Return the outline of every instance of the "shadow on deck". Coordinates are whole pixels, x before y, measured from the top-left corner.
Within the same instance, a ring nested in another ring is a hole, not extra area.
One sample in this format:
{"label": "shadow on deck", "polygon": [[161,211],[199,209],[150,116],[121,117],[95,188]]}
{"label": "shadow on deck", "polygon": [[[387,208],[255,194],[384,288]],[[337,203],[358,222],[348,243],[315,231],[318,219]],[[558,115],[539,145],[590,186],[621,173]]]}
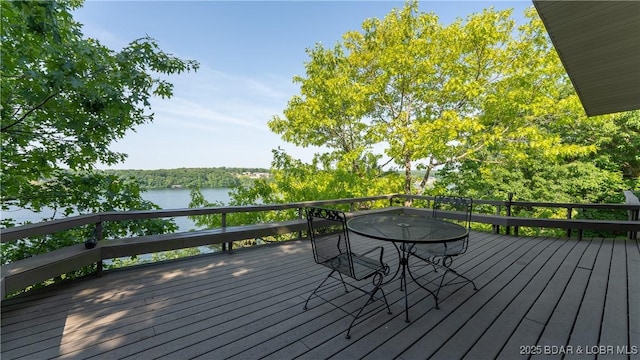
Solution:
{"label": "shadow on deck", "polygon": [[[458,359],[528,358],[537,353],[545,357],[594,358],[597,354],[604,358],[639,359],[640,341],[640,254],[638,241],[601,239],[572,240],[551,238],[532,238],[472,232],[468,253],[455,260],[456,267],[477,282],[478,292],[469,285],[445,287],[440,294],[440,309],[434,309],[434,299],[413,283],[408,284],[411,323],[404,322],[404,295],[397,280],[384,286],[394,315],[373,308],[353,329],[351,341],[343,336],[351,319],[344,311],[316,299],[311,301],[309,310],[302,309],[305,298],[327,273],[327,268],[314,264],[309,241],[298,241],[104,273],[102,277],[79,280],[2,302],[1,359],[90,358],[194,358],[217,359],[225,358],[384,359]],[[339,288],[324,295],[347,311],[356,309],[364,299],[354,292],[345,293]],[[367,248],[385,243],[352,236],[354,248]],[[398,265],[397,255],[392,246],[386,245],[385,255],[392,268]]]}

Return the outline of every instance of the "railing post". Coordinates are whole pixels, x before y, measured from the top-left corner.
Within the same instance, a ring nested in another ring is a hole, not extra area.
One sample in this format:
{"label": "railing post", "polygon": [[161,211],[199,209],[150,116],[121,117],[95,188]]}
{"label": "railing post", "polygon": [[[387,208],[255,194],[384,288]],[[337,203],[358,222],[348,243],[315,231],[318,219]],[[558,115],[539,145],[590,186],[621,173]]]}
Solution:
{"label": "railing post", "polygon": [[[223,251],[227,251],[227,250],[231,251],[233,247],[233,242],[227,242],[222,244],[222,249]],[[221,215],[221,226],[222,228],[226,228],[227,226],[227,220],[226,215],[228,214],[223,212]]]}
{"label": "railing post", "polygon": [[[508,202],[506,208],[506,216],[509,217],[511,216],[511,209],[514,193],[510,192],[508,194]],[[505,230],[507,235],[510,235],[511,231],[511,227],[507,225]]]}
{"label": "railing post", "polygon": [[[632,212],[635,221],[640,221],[640,209],[635,209],[637,210],[633,210],[629,211]],[[636,231],[630,231],[628,235],[628,238],[634,240],[638,239],[638,232]]]}
{"label": "railing post", "polygon": [[[102,222],[97,222],[95,225],[95,238],[96,242],[99,242],[103,240],[103,226]],[[98,276],[101,276],[103,272],[103,265],[102,260],[101,260],[96,263],[96,272]]]}
{"label": "railing post", "polygon": [[[297,209],[298,213],[298,219],[303,219],[303,207],[302,209],[301,207]],[[298,239],[302,239],[302,231],[298,231]]]}
{"label": "railing post", "polygon": [[[572,219],[572,207],[567,207],[567,219],[570,220]],[[572,229],[568,227],[567,232],[567,237],[570,238],[572,233]],[[581,240],[582,235],[582,231],[580,228],[579,233],[579,237]]]}
{"label": "railing post", "polygon": [[[496,224],[494,224],[492,225],[493,229],[493,234],[499,234],[500,228],[500,226]],[[500,217],[501,207],[500,205],[496,205],[496,215]]]}
{"label": "railing post", "polygon": [[[640,209],[634,209],[636,210],[631,209],[633,210],[628,210],[628,220],[635,221],[640,221]],[[628,239],[630,240],[634,240],[638,239],[638,232],[636,231],[629,231],[628,234]]]}

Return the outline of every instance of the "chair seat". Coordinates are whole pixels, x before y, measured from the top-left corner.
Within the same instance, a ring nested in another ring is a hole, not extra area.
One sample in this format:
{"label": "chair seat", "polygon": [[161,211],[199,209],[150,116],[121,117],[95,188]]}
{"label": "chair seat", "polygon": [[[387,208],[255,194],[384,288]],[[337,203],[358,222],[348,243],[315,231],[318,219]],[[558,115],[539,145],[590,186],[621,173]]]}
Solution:
{"label": "chair seat", "polygon": [[412,251],[412,255],[416,256],[421,259],[437,256],[445,257],[446,256],[454,256],[458,255],[462,253],[464,249],[464,241],[456,241],[445,244],[441,243],[433,244],[425,244],[415,245]]}
{"label": "chair seat", "polygon": [[368,257],[355,254],[353,254],[353,259],[354,271],[358,279],[362,279],[367,278],[372,275],[379,272],[384,272],[384,268],[380,262]]}
{"label": "chair seat", "polygon": [[[355,279],[359,280],[367,278],[378,272],[384,272],[384,268],[380,263],[380,262],[368,257],[352,253],[353,268]],[[351,276],[349,266],[348,254],[342,254],[326,261],[322,264],[343,274]]]}

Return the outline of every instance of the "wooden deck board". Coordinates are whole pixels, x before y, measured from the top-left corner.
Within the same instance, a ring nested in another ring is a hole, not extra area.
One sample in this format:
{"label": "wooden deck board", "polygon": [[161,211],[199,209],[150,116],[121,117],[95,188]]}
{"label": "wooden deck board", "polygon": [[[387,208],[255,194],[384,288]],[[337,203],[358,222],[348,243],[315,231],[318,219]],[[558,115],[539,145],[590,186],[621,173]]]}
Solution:
{"label": "wooden deck board", "polygon": [[[403,358],[415,358],[423,354],[430,356],[435,354],[436,358],[441,358],[444,352],[440,352],[453,337],[460,338],[457,334],[465,328],[469,320],[476,315],[499,293],[504,289],[527,264],[534,259],[537,254],[543,251],[546,244],[542,242],[522,242],[511,252],[483,274],[484,278],[482,282],[487,284],[479,288],[478,292],[461,304],[451,313],[445,315],[440,323],[425,334],[410,348],[403,354]],[[459,349],[454,345],[453,353],[458,353]],[[497,264],[506,264],[506,266],[497,266]],[[461,347],[466,351],[466,347],[470,344]],[[482,327],[490,325],[485,323]]]}
{"label": "wooden deck board", "polygon": [[[625,244],[621,242],[613,242],[613,248],[604,311],[600,343],[620,347],[627,344],[629,333],[628,328],[629,326],[628,321],[619,321],[627,316],[628,311],[627,304],[628,298],[627,290],[626,257]],[[621,355],[616,358],[623,358]]]}
{"label": "wooden deck board", "polygon": [[[640,346],[640,321],[635,321],[640,319],[640,241],[632,242],[628,241],[626,244],[627,268],[628,305],[629,313],[628,317],[629,321],[629,344],[633,345],[634,344]],[[640,359],[640,354],[634,357],[636,360]]]}
{"label": "wooden deck board", "polygon": [[[573,330],[568,344],[575,347],[587,344],[595,344],[599,343],[599,331],[593,331],[601,326],[605,300],[605,292],[608,276],[608,270],[610,266],[610,262],[607,256],[607,251],[608,247],[602,247],[602,241],[597,242],[593,240],[586,254],[592,260],[587,264],[582,260],[578,268],[591,271],[589,282],[586,287],[583,299],[580,304],[580,309],[574,325]],[[595,356],[581,354],[579,358],[595,358]],[[598,257],[598,253],[601,248],[603,250]],[[573,355],[568,357],[573,359]]]}
{"label": "wooden deck board", "polygon": [[[434,309],[435,303],[431,296],[409,282],[409,298],[411,323],[407,325],[405,321],[404,308],[404,295],[398,291],[398,284],[391,284],[396,291],[392,294],[396,300],[396,306],[395,317],[386,323],[384,327],[378,327],[373,329],[355,344],[350,344],[335,356],[338,358],[347,358],[362,357],[362,353],[372,358],[393,358],[399,355],[405,348],[418,339],[423,330],[414,328],[423,324],[419,319],[427,314],[433,319],[437,318],[442,315],[439,310]],[[465,257],[459,259],[460,268],[467,268],[472,267],[480,270],[489,263],[481,261],[483,257],[475,255],[481,254],[488,255],[491,251],[491,247],[499,247],[499,241],[495,237],[484,243],[470,241],[469,249]],[[441,309],[446,306],[453,306],[453,304],[442,301],[440,305]],[[447,297],[447,292],[443,291],[440,296],[443,299]],[[470,285],[461,289],[473,292]],[[371,344],[379,344],[375,349],[371,350]],[[319,353],[321,349],[313,349]]]}
{"label": "wooden deck board", "polygon": [[[397,279],[384,286],[393,314],[387,315],[382,302],[376,302],[354,327],[350,341],[343,337],[352,318],[346,312],[357,310],[364,300],[356,290],[345,293],[340,286],[323,294],[332,304],[313,298],[307,311],[301,309],[307,296],[327,274],[327,269],[313,262],[309,242],[300,241],[129,269],[59,285],[2,302],[1,359],[98,358],[146,358],[316,359],[323,358],[346,359],[440,359],[463,358],[473,359],[516,358],[521,355],[522,346],[564,345],[637,347],[640,336],[640,251],[636,241],[545,239],[473,233],[468,252],[454,261],[455,267],[475,281],[479,290],[475,292],[470,284],[445,287],[440,294],[440,309],[435,309],[433,298],[413,283],[408,284],[411,323],[404,322],[404,292],[400,291]],[[398,264],[397,254],[392,245],[353,236],[355,252],[385,244],[385,259],[395,271]],[[637,359],[638,355],[627,354],[619,357]]]}
{"label": "wooden deck board", "polygon": [[[561,337],[570,331],[575,317],[576,307],[580,305],[581,293],[578,286],[573,286],[585,281],[585,274],[580,271],[576,274],[577,265],[581,262],[589,242],[584,241],[564,240],[575,244],[566,256],[558,258],[561,262],[553,275],[542,290],[532,295],[536,300],[512,335],[510,340],[500,354],[507,358],[520,354],[521,347],[534,346],[540,349],[546,346],[558,345],[558,341],[554,336]],[[533,355],[551,356],[543,351]],[[523,358],[529,358],[528,354],[524,354]]]}
{"label": "wooden deck board", "polygon": [[545,286],[561,265],[563,259],[574,246],[571,242],[557,240],[550,243],[537,257],[526,266],[513,283],[514,291],[513,297],[506,297],[499,301],[508,301],[512,299],[503,309],[499,307],[500,313],[494,316],[492,323],[490,318],[486,320],[490,324],[478,324],[478,328],[483,332],[481,336],[466,354],[476,353],[486,355],[489,359],[497,356],[508,341],[510,337],[535,301],[536,297],[531,295],[541,293]]}
{"label": "wooden deck board", "polygon": [[[545,328],[536,342],[537,345],[549,347],[563,345],[567,343],[583,297],[584,291],[588,282],[590,271],[577,267],[581,260],[588,243],[581,240],[564,259],[558,271],[550,283],[552,291],[546,291],[553,297],[544,298],[537,308],[537,313],[528,315],[531,319],[545,324]],[[550,314],[540,308],[545,307],[549,310],[548,301],[558,301]],[[533,358],[553,358],[557,355],[536,354]]]}

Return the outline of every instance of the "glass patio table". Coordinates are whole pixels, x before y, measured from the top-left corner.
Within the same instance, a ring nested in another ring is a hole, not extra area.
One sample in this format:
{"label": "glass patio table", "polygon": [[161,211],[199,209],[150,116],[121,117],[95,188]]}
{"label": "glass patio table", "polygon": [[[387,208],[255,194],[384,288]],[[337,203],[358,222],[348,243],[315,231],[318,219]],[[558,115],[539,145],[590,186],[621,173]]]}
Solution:
{"label": "glass patio table", "polygon": [[347,221],[347,226],[350,231],[363,236],[375,239],[392,242],[398,253],[399,259],[399,265],[394,275],[387,283],[393,280],[400,272],[401,288],[405,293],[405,321],[409,323],[408,303],[406,287],[407,283],[406,276],[409,275],[417,285],[426,290],[435,298],[436,308],[439,308],[436,294],[416,281],[409,266],[409,260],[412,247],[416,244],[426,244],[443,243],[461,240],[468,236],[468,229],[455,223],[421,216],[401,214],[369,214],[355,217]]}

